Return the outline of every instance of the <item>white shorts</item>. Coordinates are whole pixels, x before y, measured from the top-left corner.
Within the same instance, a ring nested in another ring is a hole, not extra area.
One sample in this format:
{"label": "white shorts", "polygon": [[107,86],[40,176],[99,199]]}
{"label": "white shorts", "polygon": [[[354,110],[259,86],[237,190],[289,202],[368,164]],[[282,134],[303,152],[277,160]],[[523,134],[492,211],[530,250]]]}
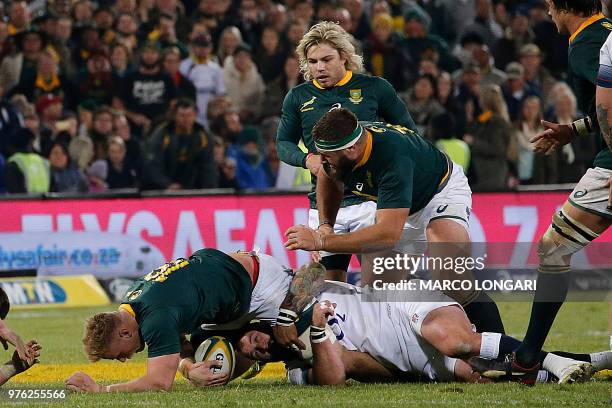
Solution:
{"label": "white shorts", "polygon": [[568,198],[568,201],[575,207],[580,209],[600,216],[607,219],[612,219],[612,211],[607,208],[610,190],[606,184],[612,174],[612,170],[599,167],[589,169],[580,180]]}
{"label": "white shorts", "polygon": [[453,305],[461,307],[457,302],[440,292],[437,295],[440,301],[432,301],[433,292],[428,292],[426,302],[401,302],[391,303],[393,310],[393,319],[398,323],[394,326],[398,336],[403,339],[403,348],[402,355],[406,356],[412,374],[418,374],[431,381],[449,382],[455,379],[454,371],[457,359],[446,356],[437,350],[422,337],[421,328],[423,322],[430,312],[440,308]]}
{"label": "white shorts", "polygon": [[264,254],[258,254],[259,264],[259,275],[255,286],[252,291],[249,309],[248,313],[233,321],[222,324],[203,324],[202,328],[208,330],[230,330],[239,329],[254,319],[263,320],[275,321],[278,316],[280,306],[286,295],[293,276],[292,270],[284,266],[271,256]]}
{"label": "white shorts", "polygon": [[449,181],[442,191],[436,194],[424,208],[415,213],[408,216],[400,241],[396,245],[394,250],[400,253],[421,254],[425,251],[427,247],[426,228],[431,221],[438,219],[448,219],[456,222],[465,228],[469,235],[469,220],[472,204],[472,193],[467,178],[464,174],[462,167],[453,162],[453,169]]}
{"label": "white shorts", "polygon": [[[344,207],[339,209],[334,226],[334,232],[337,234],[353,232],[368,226],[374,225],[375,221],[376,206],[376,202],[370,201]],[[310,228],[317,229],[319,225],[319,217],[318,210],[314,209],[309,209],[309,215],[308,224]],[[333,253],[322,251],[319,253],[324,257],[334,255]]]}

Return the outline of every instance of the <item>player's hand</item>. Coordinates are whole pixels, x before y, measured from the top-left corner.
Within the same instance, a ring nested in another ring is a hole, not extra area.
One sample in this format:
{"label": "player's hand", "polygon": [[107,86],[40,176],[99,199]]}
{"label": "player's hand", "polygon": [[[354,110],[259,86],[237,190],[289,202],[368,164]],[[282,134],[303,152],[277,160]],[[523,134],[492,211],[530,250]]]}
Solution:
{"label": "player's hand", "polygon": [[314,305],[313,310],[312,321],[312,325],[319,327],[325,327],[329,316],[333,316],[335,313],[335,307],[338,305],[328,300],[324,300]]}
{"label": "player's hand", "polygon": [[306,163],[305,162],[307,168],[311,173],[313,175],[316,177],[318,174],[322,164],[321,160],[321,156],[317,154],[312,154],[307,158]]}
{"label": "player's hand", "polygon": [[222,368],[222,362],[218,361],[206,361],[193,364],[188,373],[189,380],[192,385],[200,387],[219,386],[226,384],[230,379],[228,374],[214,373],[212,368]]}
{"label": "player's hand", "polygon": [[529,141],[534,144],[534,152],[539,153],[544,153],[549,156],[557,147],[562,146],[570,142],[574,138],[574,133],[570,125],[562,125],[542,120],[541,123],[545,129],[544,131],[540,133]]}
{"label": "player's hand", "polygon": [[34,357],[30,349],[26,345],[19,335],[6,326],[3,322],[0,328],[0,339],[4,339],[3,344],[7,350],[6,342],[10,343],[15,347],[20,359],[26,362],[30,365],[33,364]]}
{"label": "player's hand", "polygon": [[298,349],[305,350],[306,348],[305,344],[298,338],[297,331],[295,324],[288,326],[281,326],[277,324],[273,328],[273,333],[275,341],[280,345],[284,347],[297,347]]}
{"label": "player's hand", "polygon": [[326,234],[322,234],[320,231],[312,229],[304,225],[297,225],[288,229],[285,233],[287,240],[284,245],[287,249],[292,250],[303,249],[301,250],[316,251],[323,250],[325,241]]}
{"label": "player's hand", "polygon": [[38,357],[40,357],[40,351],[42,348],[37,342],[36,340],[30,340],[26,346],[30,353],[33,357],[31,364],[21,359],[17,351],[14,352],[11,361],[15,369],[17,374],[25,371],[34,365],[34,364],[39,363]]}
{"label": "player's hand", "polygon": [[89,376],[83,372],[79,371],[66,380],[65,384],[67,389],[71,391],[78,392],[85,392],[96,393],[103,392],[104,388],[102,385],[98,384]]}

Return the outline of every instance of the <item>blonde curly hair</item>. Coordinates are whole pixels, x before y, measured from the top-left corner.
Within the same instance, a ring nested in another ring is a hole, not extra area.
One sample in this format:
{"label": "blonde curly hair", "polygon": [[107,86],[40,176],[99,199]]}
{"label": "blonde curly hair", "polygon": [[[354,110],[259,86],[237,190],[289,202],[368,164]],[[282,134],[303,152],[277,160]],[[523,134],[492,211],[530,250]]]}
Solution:
{"label": "blonde curly hair", "polygon": [[299,61],[300,69],[306,81],[312,80],[313,78],[309,71],[307,55],[309,49],[313,46],[323,44],[327,44],[338,51],[341,57],[346,58],[345,69],[360,72],[364,71],[363,62],[363,57],[357,54],[354,46],[351,42],[351,36],[338,24],[333,22],[325,21],[316,24],[308,31],[300,41],[296,49]]}
{"label": "blonde curly hair", "polygon": [[108,350],[108,346],[111,341],[113,333],[120,323],[121,320],[118,312],[106,312],[99,313],[87,319],[85,323],[85,330],[83,340],[84,350],[88,358],[92,363],[100,360]]}

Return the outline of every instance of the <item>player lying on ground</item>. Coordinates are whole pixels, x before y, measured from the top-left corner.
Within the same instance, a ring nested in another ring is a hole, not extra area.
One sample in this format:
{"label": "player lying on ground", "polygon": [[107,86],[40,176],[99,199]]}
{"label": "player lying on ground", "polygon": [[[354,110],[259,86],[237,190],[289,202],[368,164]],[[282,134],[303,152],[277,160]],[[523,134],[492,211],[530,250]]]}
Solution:
{"label": "player lying on ground", "polygon": [[34,340],[24,343],[20,336],[9,328],[4,321],[10,309],[10,303],[7,295],[0,286],[0,340],[5,350],[8,350],[8,343],[12,344],[16,348],[10,360],[0,366],[0,385],[5,383],[14,376],[28,369],[34,364],[38,363],[38,358],[40,355],[41,346]]}
{"label": "player lying on ground", "polygon": [[[315,303],[301,313],[302,324],[310,323],[310,337],[313,355],[312,369],[296,368],[288,372],[291,382],[299,384],[343,384],[350,378],[360,381],[392,381],[405,380],[456,381],[476,382],[480,380],[480,375],[474,373],[472,367],[464,360],[474,356],[479,356],[494,359],[504,355],[505,351],[514,349],[521,343],[516,339],[496,333],[476,333],[460,305],[442,293],[431,293],[425,302],[384,301],[376,302],[363,300],[360,288],[345,283],[326,281]],[[602,370],[612,367],[612,351],[591,354],[541,353],[540,359],[545,370],[525,379],[525,383],[556,380],[560,383],[568,383],[589,378],[593,370]],[[275,357],[269,347],[274,344],[273,338],[264,331],[249,331],[240,338],[239,351],[252,359],[267,360]],[[329,335],[326,325],[330,327],[334,335]],[[437,296],[439,301],[434,302],[433,296]]]}
{"label": "player lying on ground", "polygon": [[[98,314],[87,320],[83,342],[86,353],[91,361],[102,359],[115,359],[123,362],[148,345],[147,373],[143,376],[131,382],[102,386],[83,372],[76,373],[66,381],[67,388],[74,391],[103,392],[165,390],[171,389],[179,363],[180,334],[191,333],[203,324],[219,324],[223,327],[241,327],[253,318],[265,317],[275,319],[292,277],[292,272],[282,266],[270,256],[251,253],[238,253],[226,254],[214,249],[203,249],[196,252],[188,259],[181,258],[168,263],[146,275],[132,285],[118,311]],[[211,374],[210,382],[220,379]],[[207,368],[218,365],[208,361]]]}

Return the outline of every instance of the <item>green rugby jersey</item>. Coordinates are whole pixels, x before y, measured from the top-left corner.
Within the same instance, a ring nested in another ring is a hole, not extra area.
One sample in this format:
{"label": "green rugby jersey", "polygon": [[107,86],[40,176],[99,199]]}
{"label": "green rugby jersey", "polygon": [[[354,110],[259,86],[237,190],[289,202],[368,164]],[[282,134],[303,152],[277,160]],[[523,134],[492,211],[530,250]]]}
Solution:
{"label": "green rugby jersey", "polygon": [[[335,86],[331,88],[323,88],[315,80],[303,83],[290,90],[286,96],[283,104],[281,121],[277,133],[277,149],[279,157],[285,163],[298,167],[305,167],[306,154],[297,145],[302,139],[309,153],[317,153],[311,133],[314,126],[320,118],[334,106],[341,107],[351,110],[360,121],[373,121],[382,120],[416,130],[416,125],[407,110],[405,105],[389,82],[379,77],[355,73],[348,71],[345,77]],[[347,191],[342,206],[368,201]],[[317,180],[312,176],[313,190],[309,195],[311,208],[315,208],[314,186]]]}
{"label": "green rugby jersey", "polygon": [[349,175],[343,181],[345,188],[357,196],[377,202],[377,209],[394,208],[410,208],[410,214],[414,213],[424,208],[434,195],[445,185],[450,175],[450,162],[445,155],[415,132],[404,127],[378,122],[360,122],[360,124],[370,132],[364,156]]}
{"label": "green rugby jersey", "polygon": [[179,334],[190,333],[204,323],[225,323],[235,319],[248,312],[252,290],[252,284],[249,274],[240,263],[222,252],[214,249],[203,249],[194,253],[188,260],[183,258],[167,263],[136,281],[127,292],[121,307],[134,314],[139,326],[141,338],[148,344],[148,358],[180,352]]}
{"label": "green rugby jersey", "polygon": [[[596,80],[599,69],[599,57],[601,49],[612,29],[612,22],[599,13],[589,18],[573,33],[569,40],[568,57],[568,81],[577,99],[578,108],[584,115],[589,115],[593,120],[597,120],[595,101]],[[597,167],[612,169],[612,154],[598,131],[597,136],[597,146],[600,150],[595,159],[593,165]]]}

